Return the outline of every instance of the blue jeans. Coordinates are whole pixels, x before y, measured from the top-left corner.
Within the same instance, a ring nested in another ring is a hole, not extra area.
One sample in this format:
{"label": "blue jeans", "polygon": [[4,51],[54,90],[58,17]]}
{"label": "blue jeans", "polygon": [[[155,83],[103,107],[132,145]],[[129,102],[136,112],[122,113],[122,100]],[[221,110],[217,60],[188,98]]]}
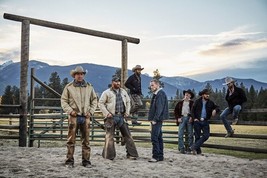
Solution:
{"label": "blue jeans", "polygon": [[164,156],[163,152],[164,146],[163,146],[162,129],[162,122],[158,122],[154,125],[152,125],[151,135],[152,149],[152,157],[157,160],[163,160]]}
{"label": "blue jeans", "polygon": [[187,117],[182,117],[182,121],[180,124],[179,122],[178,138],[178,147],[180,151],[185,150],[184,145],[184,131],[187,127],[188,137],[188,143],[189,147],[191,147],[193,143],[193,124],[189,122],[189,118],[191,117],[185,116]]}
{"label": "blue jeans", "polygon": [[238,117],[238,115],[240,112],[242,108],[240,105],[236,105],[236,107],[235,105],[232,112],[229,108],[228,106],[220,115],[220,118],[222,121],[226,130],[228,131],[226,132],[232,132],[232,128],[227,120],[228,119],[226,119],[229,114],[233,114],[232,115],[234,119]]}
{"label": "blue jeans", "polygon": [[[209,122],[205,120],[203,121],[195,121],[194,124],[195,140],[194,148],[197,152],[199,155],[201,152],[201,147],[205,141],[207,141],[210,135],[210,129]],[[201,136],[201,132],[202,130],[203,134]]]}

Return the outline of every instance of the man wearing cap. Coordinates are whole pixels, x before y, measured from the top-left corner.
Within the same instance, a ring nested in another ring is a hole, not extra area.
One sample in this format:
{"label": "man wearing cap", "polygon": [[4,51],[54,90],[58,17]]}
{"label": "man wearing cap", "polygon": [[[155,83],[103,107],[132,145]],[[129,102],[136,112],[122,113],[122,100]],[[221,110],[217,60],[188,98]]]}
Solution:
{"label": "man wearing cap", "polygon": [[247,99],[244,91],[240,88],[235,85],[235,81],[234,79],[230,77],[226,77],[225,79],[225,83],[222,85],[227,85],[228,88],[227,91],[225,98],[228,104],[228,107],[221,113],[220,117],[223,122],[224,125],[226,130],[227,130],[227,133],[225,137],[232,137],[234,133],[234,131],[226,119],[228,115],[232,114],[233,118],[233,122],[232,123],[233,125],[237,124],[238,120],[238,116],[242,108],[242,104],[247,101]]}
{"label": "man wearing cap", "polygon": [[[178,137],[178,151],[179,149],[180,153],[185,154],[184,137],[184,131],[186,128],[188,136],[188,140],[189,144],[188,143],[189,148],[192,146],[193,142],[193,120],[191,116],[191,110],[194,102],[192,100],[194,97],[194,93],[189,89],[183,91],[184,97],[182,101],[179,101],[175,107],[174,112],[175,117],[177,126],[179,126]],[[186,151],[190,152],[192,150],[188,149]]]}
{"label": "man wearing cap", "polygon": [[197,99],[194,103],[192,110],[192,117],[194,122],[195,142],[192,146],[191,148],[192,152],[194,155],[203,153],[201,151],[201,147],[205,141],[207,141],[210,135],[210,130],[209,121],[212,115],[214,117],[219,110],[219,107],[212,101],[208,98],[210,93],[208,89],[205,89],[200,92],[199,93],[200,98]]}
{"label": "man wearing cap", "polygon": [[139,125],[142,123],[138,122],[137,123],[138,113],[138,109],[142,107],[143,104],[141,98],[142,100],[142,96],[141,79],[141,72],[144,68],[141,67],[141,65],[136,65],[136,66],[132,68],[132,70],[134,73],[129,77],[125,83],[125,86],[130,90],[131,106],[130,114],[133,116],[132,123],[134,125]]}
{"label": "man wearing cap", "polygon": [[68,125],[67,148],[67,154],[65,164],[68,167],[74,167],[74,156],[73,158],[75,147],[75,142],[77,130],[78,126],[80,128],[82,145],[82,165],[85,167],[91,167],[90,156],[90,151],[91,151],[89,143],[89,136],[90,118],[94,113],[96,109],[97,105],[97,98],[96,94],[92,85],[84,80],[84,77],[86,73],[81,66],[77,66],[75,69],[70,71],[70,75],[75,79],[65,86],[61,98],[61,105],[63,109],[68,115],[68,119],[69,127]]}
{"label": "man wearing cap", "polygon": [[124,89],[120,87],[120,78],[116,77],[112,77],[112,86],[108,89],[103,92],[99,100],[99,107],[105,117],[104,121],[106,132],[105,139],[105,143],[102,154],[103,158],[112,160],[116,157],[116,153],[114,143],[114,135],[115,127],[119,128],[124,140],[126,147],[126,155],[128,159],[136,159],[138,156],[137,150],[129,129],[127,124],[124,118],[129,116],[130,108],[130,99],[127,93]]}

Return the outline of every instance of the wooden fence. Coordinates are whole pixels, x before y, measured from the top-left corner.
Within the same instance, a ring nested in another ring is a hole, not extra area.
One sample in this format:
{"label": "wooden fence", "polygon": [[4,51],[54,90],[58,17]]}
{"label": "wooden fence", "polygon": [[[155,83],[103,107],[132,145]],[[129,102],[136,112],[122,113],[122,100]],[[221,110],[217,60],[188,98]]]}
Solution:
{"label": "wooden fence", "polygon": [[[28,146],[32,147],[34,142],[34,141],[38,141],[38,147],[41,147],[41,142],[45,140],[60,141],[66,141],[68,128],[68,123],[66,114],[63,113],[60,107],[36,106],[33,110],[39,111],[42,110],[53,110],[58,112],[52,113],[41,113],[31,112],[31,115],[28,115]],[[92,118],[90,133],[90,142],[104,142],[105,131],[103,125],[103,118],[102,114],[98,110]],[[150,123],[146,120],[146,116],[139,118],[139,120],[143,122],[141,126],[134,126],[129,122],[129,127],[135,142],[150,142]],[[170,119],[165,121],[163,125],[163,133],[164,143],[169,144],[173,144],[178,145],[178,132],[177,127],[174,120]],[[203,147],[231,150],[251,152],[260,153],[267,153],[266,147],[260,148],[256,148],[244,147],[228,145],[222,145],[206,143]],[[0,129],[6,129],[9,131],[19,130],[18,119],[14,119],[19,115],[0,115],[6,118],[6,122],[10,122],[10,118],[12,118],[12,125],[4,125],[0,125]],[[242,139],[255,139],[262,140],[265,144],[267,140],[267,135],[258,135],[238,134],[234,134],[233,138]],[[19,139],[19,135],[1,135],[0,138],[3,139]],[[222,133],[211,133],[210,137],[222,138],[226,135]],[[121,136],[117,130],[115,136],[116,142],[120,144]],[[143,116],[147,110],[142,110]],[[37,98],[34,100],[43,100],[45,99]],[[267,109],[258,109],[265,112]],[[17,125],[13,125],[14,121]],[[79,134],[78,132],[77,138],[79,138]],[[60,100],[58,99],[51,99],[54,100]]]}

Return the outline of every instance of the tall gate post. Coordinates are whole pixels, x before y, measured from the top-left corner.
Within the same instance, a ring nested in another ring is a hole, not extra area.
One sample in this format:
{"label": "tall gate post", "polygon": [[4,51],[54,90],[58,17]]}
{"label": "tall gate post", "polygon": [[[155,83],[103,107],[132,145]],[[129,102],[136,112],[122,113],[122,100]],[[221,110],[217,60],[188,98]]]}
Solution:
{"label": "tall gate post", "polygon": [[28,85],[27,78],[28,71],[29,51],[29,41],[30,25],[30,21],[28,20],[23,20],[22,22],[21,41],[21,66],[20,85],[20,103],[21,107],[20,112],[20,117],[19,124],[20,122],[19,129],[19,146],[22,147],[26,147],[27,143],[27,104],[28,99],[27,86]]}
{"label": "tall gate post", "polygon": [[124,83],[125,83],[128,76],[127,66],[128,62],[127,53],[127,39],[124,39],[122,42],[122,58],[121,65],[122,63],[121,76],[121,87],[125,88],[124,87]]}

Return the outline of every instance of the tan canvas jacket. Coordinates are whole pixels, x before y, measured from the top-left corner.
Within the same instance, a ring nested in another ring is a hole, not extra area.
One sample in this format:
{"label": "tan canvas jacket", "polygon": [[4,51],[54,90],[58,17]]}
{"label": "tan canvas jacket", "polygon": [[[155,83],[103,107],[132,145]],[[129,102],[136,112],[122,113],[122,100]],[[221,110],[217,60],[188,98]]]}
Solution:
{"label": "tan canvas jacket", "polygon": [[69,114],[73,111],[80,115],[85,115],[89,112],[92,116],[93,115],[97,107],[97,97],[93,87],[91,84],[87,83],[86,87],[74,87],[72,82],[68,84],[67,84],[63,91],[61,98],[61,105],[64,111]]}
{"label": "tan canvas jacket", "polygon": [[[114,92],[110,88],[106,90],[102,93],[102,94],[99,100],[99,107],[102,112],[104,116],[107,116],[109,112],[110,113],[114,115],[115,113],[116,100],[116,96]],[[121,92],[121,94],[126,111],[126,115],[127,113],[129,116],[130,111],[130,107],[131,107],[130,103],[130,99],[126,91],[122,88],[120,88]]]}

